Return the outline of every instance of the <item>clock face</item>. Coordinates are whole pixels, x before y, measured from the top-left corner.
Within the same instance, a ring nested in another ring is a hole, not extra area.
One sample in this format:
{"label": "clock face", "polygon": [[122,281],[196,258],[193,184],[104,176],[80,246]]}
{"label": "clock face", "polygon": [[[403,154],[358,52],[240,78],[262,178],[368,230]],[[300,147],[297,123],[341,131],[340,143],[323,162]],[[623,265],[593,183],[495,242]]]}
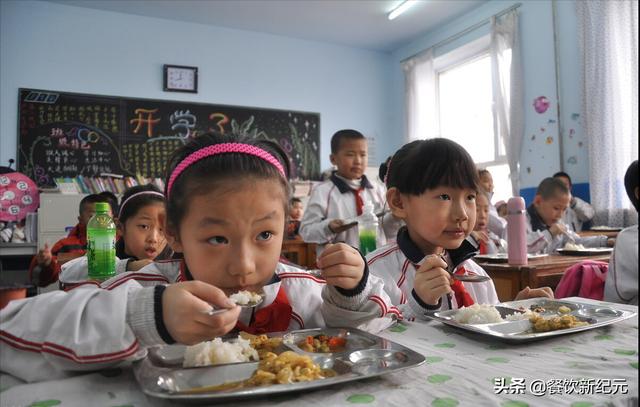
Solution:
{"label": "clock face", "polygon": [[172,67],[170,66],[166,68],[166,90],[188,91],[193,92],[197,92],[197,68]]}

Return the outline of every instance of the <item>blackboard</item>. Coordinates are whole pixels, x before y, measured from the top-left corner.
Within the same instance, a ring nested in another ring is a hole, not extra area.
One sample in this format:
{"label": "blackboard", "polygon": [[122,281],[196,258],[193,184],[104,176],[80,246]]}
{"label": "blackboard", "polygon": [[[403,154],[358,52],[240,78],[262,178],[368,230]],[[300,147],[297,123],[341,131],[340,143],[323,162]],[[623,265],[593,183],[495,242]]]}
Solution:
{"label": "blackboard", "polygon": [[192,137],[213,130],[229,134],[248,136],[275,141],[289,154],[292,169],[291,177],[308,180],[320,179],[320,115],[316,113],[188,102],[95,95],[20,88],[19,93],[18,150],[18,170],[31,178],[41,187],[55,186],[54,178],[83,176],[94,177],[107,173],[129,176],[141,175],[146,178],[164,178],[165,164],[173,151]]}

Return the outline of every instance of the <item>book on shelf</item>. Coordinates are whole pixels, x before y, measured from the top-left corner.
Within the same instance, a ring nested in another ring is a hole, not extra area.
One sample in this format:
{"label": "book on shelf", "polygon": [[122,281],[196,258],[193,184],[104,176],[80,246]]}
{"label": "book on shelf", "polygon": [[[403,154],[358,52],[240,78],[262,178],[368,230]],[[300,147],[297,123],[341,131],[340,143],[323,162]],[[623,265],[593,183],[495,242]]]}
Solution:
{"label": "book on shelf", "polygon": [[123,176],[115,174],[103,173],[101,177],[87,177],[80,175],[74,178],[68,177],[54,178],[57,186],[55,189],[41,189],[42,192],[58,192],[66,194],[95,194],[106,191],[119,195],[123,194],[128,188],[139,185],[153,184],[164,192],[164,180],[160,178],[143,177],[140,173],[135,176]]}

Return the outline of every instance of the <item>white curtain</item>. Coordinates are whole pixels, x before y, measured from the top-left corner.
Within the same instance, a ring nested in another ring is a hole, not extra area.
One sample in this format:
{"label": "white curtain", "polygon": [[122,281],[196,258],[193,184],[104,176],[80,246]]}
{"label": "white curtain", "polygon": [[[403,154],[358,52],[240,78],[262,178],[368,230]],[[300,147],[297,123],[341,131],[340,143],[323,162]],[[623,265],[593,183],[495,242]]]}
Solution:
{"label": "white curtain", "polygon": [[499,136],[505,146],[510,172],[513,196],[519,196],[519,166],[522,141],[524,133],[523,89],[518,20],[517,10],[512,10],[499,17],[491,17],[491,31],[490,54],[491,59],[494,103],[494,130]]}
{"label": "white curtain", "polygon": [[405,97],[406,115],[407,141],[437,137],[439,134],[439,121],[437,105],[437,80],[434,68],[433,49],[431,48],[403,62],[402,67],[405,74]]}
{"label": "white curtain", "polygon": [[623,183],[624,175],[630,163],[638,157],[638,0],[598,1],[576,1],[579,45],[582,53],[583,83],[583,97],[582,118],[589,149],[589,169],[591,200],[596,212],[593,224],[623,227],[637,222],[637,212],[631,208]]}

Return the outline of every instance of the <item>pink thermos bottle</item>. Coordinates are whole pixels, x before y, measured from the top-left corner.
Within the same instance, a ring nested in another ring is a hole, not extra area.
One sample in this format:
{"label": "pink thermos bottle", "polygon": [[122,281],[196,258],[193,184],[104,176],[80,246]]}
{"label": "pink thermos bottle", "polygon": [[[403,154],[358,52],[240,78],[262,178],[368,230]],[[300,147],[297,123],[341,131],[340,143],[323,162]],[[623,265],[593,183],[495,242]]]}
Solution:
{"label": "pink thermos bottle", "polygon": [[526,218],[526,211],[525,202],[522,197],[513,197],[508,200],[507,207],[507,217],[508,263],[512,265],[527,265]]}

